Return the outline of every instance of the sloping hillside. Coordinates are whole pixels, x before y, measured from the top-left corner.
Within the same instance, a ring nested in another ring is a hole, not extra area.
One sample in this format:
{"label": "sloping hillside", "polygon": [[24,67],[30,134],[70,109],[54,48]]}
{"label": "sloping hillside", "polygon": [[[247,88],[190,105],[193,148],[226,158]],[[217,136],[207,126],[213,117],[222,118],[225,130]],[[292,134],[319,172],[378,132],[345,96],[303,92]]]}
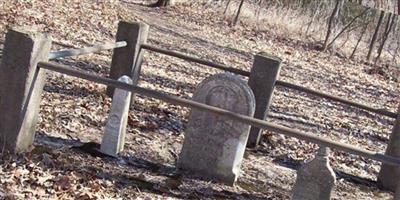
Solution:
{"label": "sloping hillside", "polygon": [[[76,147],[87,142],[100,142],[111,102],[105,95],[105,86],[54,73],[49,73],[41,104],[40,121],[37,130],[36,146],[31,153],[17,157],[3,156],[0,162],[0,196],[18,199],[57,199],[168,199],[288,199],[295,179],[295,170],[306,160],[312,158],[317,146],[306,142],[269,132],[264,133],[260,150],[246,152],[242,175],[234,188],[199,180],[189,175],[176,174],[174,166],[181,147],[189,110],[138,95],[130,112],[126,148],[120,159],[113,159],[90,154],[90,143],[82,147]],[[283,37],[273,30],[259,30],[252,25],[228,26],[229,18],[222,16],[223,8],[199,2],[191,5],[163,8],[150,8],[131,1],[50,0],[46,1],[0,1],[0,34],[2,39],[8,27],[13,25],[32,26],[41,31],[51,34],[54,40],[54,50],[69,47],[80,47],[114,40],[118,20],[146,22],[151,26],[149,43],[170,49],[176,50],[245,70],[250,70],[253,54],[263,51],[282,57],[283,63],[280,79],[377,107],[396,111],[400,100],[399,69],[383,66],[377,71],[371,66],[362,62],[353,61],[318,51],[315,44]],[[383,152],[393,123],[391,119],[279,87],[277,87],[268,120],[282,125],[371,150]],[[220,71],[166,56],[146,52],[140,85],[186,98],[190,98],[198,83],[206,77]],[[376,189],[374,180],[379,170],[379,163],[366,159],[335,151],[331,162],[339,177],[334,194],[336,199],[381,199],[390,198],[390,193]],[[66,59],[56,61],[107,77],[111,58],[111,51],[99,54]]]}

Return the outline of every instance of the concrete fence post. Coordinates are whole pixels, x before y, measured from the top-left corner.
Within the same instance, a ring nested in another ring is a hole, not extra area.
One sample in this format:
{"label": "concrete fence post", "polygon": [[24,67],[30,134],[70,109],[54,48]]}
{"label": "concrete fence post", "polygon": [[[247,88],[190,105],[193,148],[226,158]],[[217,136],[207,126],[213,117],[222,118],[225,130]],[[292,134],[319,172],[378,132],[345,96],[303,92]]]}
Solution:
{"label": "concrete fence post", "polygon": [[47,61],[51,46],[51,38],[47,35],[19,28],[12,28],[6,35],[2,61],[0,68],[0,148],[13,153],[18,153],[28,151],[33,142],[35,133],[35,126],[37,122],[40,102],[45,80],[45,70],[40,70],[36,67],[39,61]]}
{"label": "concrete fence post", "polygon": [[[397,166],[382,163],[381,169],[378,176],[378,183],[380,187],[393,191],[395,191],[398,183],[400,179],[400,168]],[[385,155],[392,156],[398,158],[400,158],[400,108],[399,106],[398,112],[398,116],[391,134],[388,145],[386,150]]]}
{"label": "concrete fence post", "polygon": [[[276,80],[278,79],[279,75],[281,61],[282,60],[274,56],[269,55],[265,53],[261,53],[254,56],[254,61],[250,76],[248,83],[253,91],[256,101],[256,107],[254,116],[255,118],[264,120],[267,115],[270,103],[271,103]],[[261,129],[256,127],[251,127],[250,133],[247,144],[247,147],[252,148],[256,148],[259,142],[261,134]]]}
{"label": "concrete fence post", "polygon": [[[116,41],[127,41],[127,46],[123,48],[118,48],[114,49],[111,65],[110,74],[110,78],[117,80],[122,76],[126,75],[132,78],[133,84],[136,85],[139,79],[142,59],[142,54],[140,51],[140,46],[145,43],[146,43],[148,35],[149,27],[148,25],[143,23],[129,22],[125,22],[121,21],[118,25],[118,29],[116,37]],[[107,88],[107,95],[111,97],[113,96],[114,88],[109,86]]]}
{"label": "concrete fence post", "polygon": [[395,191],[393,200],[400,200],[400,183],[399,185],[400,182],[400,181],[399,181],[396,188],[396,191]]}

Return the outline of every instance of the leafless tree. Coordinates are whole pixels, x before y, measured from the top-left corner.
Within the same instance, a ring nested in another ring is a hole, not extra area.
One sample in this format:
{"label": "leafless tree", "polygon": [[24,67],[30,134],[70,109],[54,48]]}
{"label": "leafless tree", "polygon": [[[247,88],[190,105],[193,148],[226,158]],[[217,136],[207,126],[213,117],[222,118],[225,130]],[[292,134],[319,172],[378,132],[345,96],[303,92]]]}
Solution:
{"label": "leafless tree", "polygon": [[318,4],[313,10],[311,19],[307,25],[306,32],[305,30],[305,35],[308,36],[308,34],[312,25],[314,22],[316,18],[321,11],[320,9],[324,2],[325,1],[320,0],[322,1],[317,1],[319,2]]}
{"label": "leafless tree", "polygon": [[369,24],[370,24],[370,20],[366,17],[365,19],[365,23],[364,23],[362,28],[361,31],[360,37],[358,39],[354,48],[350,57],[352,59],[354,58],[359,45],[361,42],[365,34]]}
{"label": "leafless tree", "polygon": [[344,3],[344,0],[336,0],[336,3],[333,11],[329,19],[328,24],[327,35],[326,33],[325,41],[323,47],[323,51],[326,51],[328,47],[328,43],[333,30],[334,29],[337,22],[337,19],[339,15],[341,9]]}
{"label": "leafless tree", "polygon": [[383,21],[385,14],[385,12],[384,11],[380,11],[379,21],[378,19],[378,21],[373,35],[369,46],[369,50],[367,56],[367,60],[370,61],[371,61],[371,58],[374,47],[378,36],[379,31]]}
{"label": "leafless tree", "polygon": [[389,35],[392,31],[392,29],[397,18],[397,17],[393,15],[395,14],[389,13],[386,24],[385,31],[384,31],[382,40],[377,52],[378,54],[375,60],[375,66],[379,60],[383,50],[386,42],[389,37]]}
{"label": "leafless tree", "polygon": [[231,2],[231,0],[228,0],[224,11],[224,14],[226,14],[228,10],[229,6]]}
{"label": "leafless tree", "polygon": [[171,4],[171,0],[156,0],[158,1],[150,6],[153,7],[162,7],[167,6]]}
{"label": "leafless tree", "polygon": [[234,20],[233,23],[234,27],[236,25],[239,19],[240,14],[244,3],[244,0],[241,0],[241,1],[237,10],[237,12]]}
{"label": "leafless tree", "polygon": [[327,48],[331,47],[338,38],[346,31],[348,31],[349,27],[359,18],[363,16],[368,12],[370,8],[366,8],[363,12],[353,18],[350,22],[345,25],[342,29],[327,46]]}
{"label": "leafless tree", "polygon": [[255,15],[258,22],[260,15],[262,8],[264,0],[259,0],[255,2],[257,4],[257,8],[255,12]]}

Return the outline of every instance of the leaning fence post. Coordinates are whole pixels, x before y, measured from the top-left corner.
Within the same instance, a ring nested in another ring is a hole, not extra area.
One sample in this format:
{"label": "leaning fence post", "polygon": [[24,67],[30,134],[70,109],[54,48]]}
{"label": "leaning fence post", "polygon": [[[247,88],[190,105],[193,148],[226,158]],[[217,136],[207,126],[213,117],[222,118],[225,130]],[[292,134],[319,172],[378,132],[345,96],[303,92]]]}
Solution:
{"label": "leaning fence post", "polygon": [[13,28],[7,32],[3,53],[2,62],[0,68],[0,148],[13,153],[26,152],[33,143],[35,131],[35,126],[37,122],[39,110],[39,106],[44,85],[45,77],[45,70],[40,70],[37,66],[38,62],[48,60],[51,44],[51,38],[44,34],[18,28]]}
{"label": "leaning fence post", "polygon": [[[398,181],[399,183],[400,177],[400,170],[398,166],[391,165],[383,163],[381,167],[381,169],[378,176],[378,183],[380,187],[391,190],[391,191],[395,191]],[[389,143],[386,150],[385,155],[392,156],[398,158],[400,158],[400,106],[398,110],[398,115],[395,124],[393,128],[392,133],[389,139]]]}
{"label": "leaning fence post", "polygon": [[[116,41],[127,41],[127,46],[123,48],[118,48],[114,49],[111,65],[110,74],[110,78],[117,80],[122,76],[126,75],[132,78],[133,84],[136,85],[139,79],[142,57],[142,53],[140,53],[140,46],[145,43],[146,43],[148,34],[149,26],[143,23],[129,22],[125,22],[121,21],[118,25],[118,29],[116,37]],[[107,90],[107,95],[112,97],[113,95],[114,88],[108,85]]]}
{"label": "leaning fence post", "polygon": [[[274,56],[269,55],[265,53],[261,53],[254,56],[254,61],[250,76],[248,84],[252,89],[255,96],[256,102],[256,108],[254,116],[255,118],[264,120],[266,118],[267,114],[272,98],[276,80],[278,79],[280,69],[281,59]],[[250,132],[249,138],[247,143],[247,147],[253,148],[257,147],[260,139],[261,133],[261,129],[256,127],[252,126]]]}

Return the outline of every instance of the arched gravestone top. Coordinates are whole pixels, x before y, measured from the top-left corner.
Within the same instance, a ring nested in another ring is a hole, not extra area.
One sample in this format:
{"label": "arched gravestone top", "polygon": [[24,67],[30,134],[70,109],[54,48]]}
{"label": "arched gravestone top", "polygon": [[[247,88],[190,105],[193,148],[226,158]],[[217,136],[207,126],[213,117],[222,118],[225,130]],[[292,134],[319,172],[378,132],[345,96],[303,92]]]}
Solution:
{"label": "arched gravestone top", "polygon": [[[200,175],[205,178],[221,181],[228,184],[233,184],[236,180],[239,174],[240,168],[248,137],[250,126],[246,124],[232,120],[228,118],[199,110],[194,108],[190,113],[189,121],[185,135],[185,139],[179,161],[178,162],[178,167],[187,171]],[[255,106],[255,100],[252,91],[245,81],[236,75],[224,73],[211,76],[205,79],[198,87],[193,96],[193,100],[240,114],[251,116],[254,114]]]}

